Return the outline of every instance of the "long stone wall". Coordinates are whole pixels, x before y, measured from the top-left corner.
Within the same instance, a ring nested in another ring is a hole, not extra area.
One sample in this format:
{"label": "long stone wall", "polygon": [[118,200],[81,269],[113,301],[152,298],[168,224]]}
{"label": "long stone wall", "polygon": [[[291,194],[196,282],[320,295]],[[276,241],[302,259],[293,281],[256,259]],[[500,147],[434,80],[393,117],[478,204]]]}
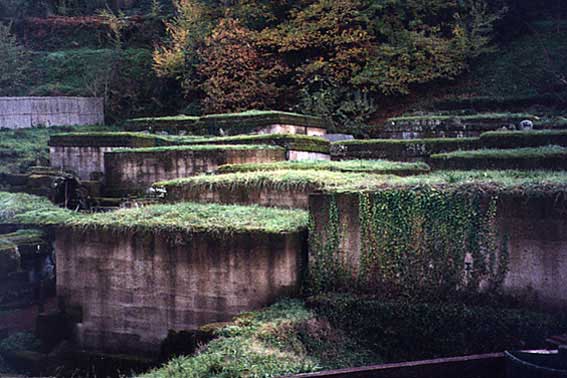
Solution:
{"label": "long stone wall", "polygon": [[311,188],[297,189],[284,189],[268,187],[248,187],[244,186],[240,187],[236,186],[224,187],[212,187],[207,190],[192,190],[190,186],[170,186],[166,188],[167,191],[165,200],[168,202],[188,202],[228,204],[255,205],[293,209],[293,208],[308,209],[309,205],[309,195],[312,190]]}
{"label": "long stone wall", "polygon": [[286,151],[282,148],[273,148],[267,149],[260,148],[256,149],[181,150],[146,152],[108,152],[104,154],[105,169],[106,175],[105,182],[108,193],[114,195],[144,191],[156,182],[191,176],[203,173],[209,173],[215,171],[220,165],[231,164],[272,162],[285,160]]}
{"label": "long stone wall", "polygon": [[15,129],[42,126],[48,127],[53,126],[88,125],[104,123],[104,114],[103,99],[94,97],[0,97],[0,128]]}
{"label": "long stone wall", "polygon": [[[564,206],[557,202],[553,196],[533,196],[520,194],[500,197],[497,210],[496,225],[501,239],[499,243],[505,243],[509,254],[508,270],[503,285],[504,290],[526,304],[544,308],[567,309],[567,292],[564,288],[567,281],[567,213]],[[329,209],[333,196],[335,199],[340,221],[338,233],[340,240],[339,250],[345,253],[345,261],[355,273],[360,265],[361,253],[361,226],[359,210],[359,198],[357,194],[316,194],[310,196],[310,209],[314,223],[314,229],[317,237],[326,240],[329,221]]]}
{"label": "long stone wall", "polygon": [[238,233],[216,237],[212,234],[162,232],[154,234],[143,234],[125,231],[84,232],[70,229],[61,229],[56,232],[55,248],[57,256],[57,292],[63,307],[70,313],[82,313],[82,318],[76,327],[75,333],[80,347],[89,350],[124,353],[156,354],[169,330],[190,330],[211,322],[226,321],[238,313],[260,308],[269,304],[278,297],[292,295],[299,288],[305,244],[306,231],[284,234]]}

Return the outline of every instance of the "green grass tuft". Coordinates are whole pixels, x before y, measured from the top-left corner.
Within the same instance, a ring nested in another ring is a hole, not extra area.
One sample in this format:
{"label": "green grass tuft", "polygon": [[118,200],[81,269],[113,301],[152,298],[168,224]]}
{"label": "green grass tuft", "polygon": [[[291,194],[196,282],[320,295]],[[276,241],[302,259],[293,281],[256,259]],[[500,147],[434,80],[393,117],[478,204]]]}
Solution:
{"label": "green grass tuft", "polygon": [[69,127],[31,128],[12,130],[4,129],[0,130],[0,160],[2,163],[0,166],[0,173],[18,173],[25,172],[29,167],[39,165],[46,165],[49,160],[49,154],[48,141],[51,136],[63,132],[83,130],[86,131],[114,130],[114,126],[100,126],[77,126]]}
{"label": "green grass tuft", "polygon": [[145,153],[176,152],[185,151],[189,152],[194,151],[196,152],[201,151],[208,151],[212,152],[217,151],[228,151],[257,150],[279,150],[283,148],[277,146],[261,145],[254,145],[250,144],[242,145],[211,145],[206,144],[202,145],[172,146],[158,147],[136,148],[119,148],[109,153]]}
{"label": "green grass tuft", "polygon": [[254,206],[232,206],[211,204],[182,203],[173,205],[154,205],[132,209],[123,209],[112,212],[95,214],[71,219],[64,224],[74,228],[91,229],[119,229],[154,232],[163,231],[230,233],[252,232],[276,234],[281,234],[299,231],[306,229],[308,216],[307,212],[298,210],[283,210]]}
{"label": "green grass tuft", "polygon": [[384,183],[388,177],[396,176],[384,176],[362,173],[347,173],[322,170],[276,170],[274,171],[261,171],[239,172],[215,175],[204,175],[159,182],[153,186],[166,188],[177,187],[184,187],[188,190],[195,192],[208,191],[223,188],[239,189],[254,188],[263,188],[275,190],[292,190],[303,191],[326,190],[338,190],[347,191],[362,190],[374,187]]}
{"label": "green grass tuft", "polygon": [[81,218],[80,214],[58,207],[52,203],[47,198],[21,193],[14,193],[0,192],[0,224],[11,224],[34,225],[43,226],[63,224],[74,219]]}
{"label": "green grass tuft", "polygon": [[283,300],[262,311],[245,313],[235,318],[234,323],[225,327],[217,332],[219,338],[209,343],[204,350],[194,356],[186,356],[173,359],[160,368],[147,373],[144,378],[193,378],[234,377],[267,378],[342,367],[362,366],[381,362],[381,358],[363,348],[324,321],[319,319],[298,300]]}
{"label": "green grass tuft", "polygon": [[554,158],[567,158],[567,148],[559,146],[546,146],[544,147],[508,149],[487,149],[464,151],[457,151],[441,154],[435,154],[430,157],[433,159],[451,159],[455,158],[462,159],[531,159]]}
{"label": "green grass tuft", "polygon": [[232,164],[219,167],[218,172],[223,173],[248,172],[255,171],[290,170],[325,170],[341,172],[353,172],[381,174],[400,174],[398,173],[413,174],[424,173],[429,171],[429,167],[424,162],[412,163],[398,162],[383,160],[357,160],[335,161],[309,160],[302,161],[287,161],[272,163],[262,163]]}

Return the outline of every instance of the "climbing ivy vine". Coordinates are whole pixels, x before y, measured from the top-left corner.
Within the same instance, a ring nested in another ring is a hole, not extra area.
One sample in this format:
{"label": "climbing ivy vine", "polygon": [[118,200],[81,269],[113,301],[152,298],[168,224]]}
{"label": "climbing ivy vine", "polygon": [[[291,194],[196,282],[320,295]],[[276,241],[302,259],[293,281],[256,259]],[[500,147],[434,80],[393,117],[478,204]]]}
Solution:
{"label": "climbing ivy vine", "polygon": [[[478,191],[450,190],[425,186],[409,190],[405,188],[358,194],[359,226],[354,228],[350,225],[342,225],[336,198],[331,197],[327,221],[316,229],[313,219],[310,232],[310,283],[314,291],[334,291],[346,288],[350,290],[367,291],[386,297],[409,298],[445,298],[458,293],[476,293],[480,291],[497,292],[505,277],[508,259],[506,236],[499,234],[496,222],[498,197]],[[349,243],[343,243],[347,229],[351,229],[349,239],[359,237],[352,234],[353,229],[359,230],[360,242],[359,251],[344,250]]]}

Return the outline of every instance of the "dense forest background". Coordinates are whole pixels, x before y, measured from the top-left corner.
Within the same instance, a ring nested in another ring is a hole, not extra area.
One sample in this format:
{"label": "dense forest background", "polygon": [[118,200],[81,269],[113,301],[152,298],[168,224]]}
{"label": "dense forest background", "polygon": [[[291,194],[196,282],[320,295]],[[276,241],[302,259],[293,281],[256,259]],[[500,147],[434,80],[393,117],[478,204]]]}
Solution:
{"label": "dense forest background", "polygon": [[496,108],[553,107],[564,106],[567,100],[567,6],[560,0],[303,0],[283,1],[243,0],[239,1],[175,0],[0,0],[0,53],[5,58],[0,64],[0,95],[93,95],[106,97],[107,116],[114,121],[134,116],[183,113],[196,114],[254,109],[281,109],[321,115],[332,121],[336,130],[361,135],[372,135],[372,126],[388,116],[415,111],[447,111],[458,109],[492,110]]}

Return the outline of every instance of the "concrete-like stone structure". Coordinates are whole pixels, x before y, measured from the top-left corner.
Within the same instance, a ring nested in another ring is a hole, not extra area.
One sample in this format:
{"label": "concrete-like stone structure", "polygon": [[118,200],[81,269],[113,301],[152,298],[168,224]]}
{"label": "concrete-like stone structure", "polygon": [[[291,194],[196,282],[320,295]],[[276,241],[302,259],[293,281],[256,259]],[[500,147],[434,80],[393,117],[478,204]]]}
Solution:
{"label": "concrete-like stone structure", "polygon": [[294,134],[312,136],[321,136],[327,133],[327,125],[325,121],[318,117],[279,111],[249,111],[240,113],[220,114],[212,114],[199,117],[182,115],[152,118],[140,118],[127,121],[126,128],[131,131],[165,132],[171,134],[183,134],[224,136],[277,134]]}
{"label": "concrete-like stone structure", "polygon": [[50,153],[50,164],[53,168],[66,170],[74,172],[81,180],[91,180],[95,176],[101,176],[105,174],[104,161],[104,154],[112,151],[117,148],[128,148],[153,147],[165,145],[169,143],[158,136],[130,133],[123,133],[100,132],[96,133],[71,133],[55,135],[51,137],[49,141]]}
{"label": "concrete-like stone structure", "polygon": [[210,173],[216,170],[220,165],[229,164],[254,163],[264,163],[286,160],[286,151],[282,147],[241,145],[224,146],[209,146],[203,150],[201,146],[187,146],[158,149],[135,149],[105,153],[105,168],[106,176],[105,183],[107,194],[118,195],[145,191],[155,182],[191,176],[203,173]]}
{"label": "concrete-like stone structure", "polygon": [[166,337],[169,330],[191,330],[207,323],[228,320],[239,312],[258,309],[269,304],[278,297],[292,294],[299,288],[306,236],[306,231],[297,231],[283,234],[247,233],[218,234],[173,232],[139,233],[116,229],[107,231],[85,232],[64,228],[56,231],[57,275],[57,291],[65,310],[72,312],[81,312],[83,317],[75,327],[78,344],[84,349],[121,353],[136,353],[153,355],[159,352],[160,342]]}
{"label": "concrete-like stone structure", "polygon": [[0,128],[15,129],[42,126],[48,127],[53,126],[90,125],[104,123],[104,112],[103,99],[96,97],[0,97]]}
{"label": "concrete-like stone structure", "polygon": [[429,115],[421,116],[392,118],[387,120],[377,136],[380,138],[393,139],[402,139],[406,140],[428,138],[453,138],[476,137],[485,132],[498,130],[504,128],[512,130],[519,129],[520,122],[526,120],[527,115],[523,114],[516,115],[512,114],[505,117],[497,115],[481,115],[459,116],[441,116]]}
{"label": "concrete-like stone structure", "polygon": [[[563,289],[567,278],[567,217],[564,202],[558,203],[555,196],[530,196],[526,194],[501,194],[499,198],[496,222],[499,235],[506,244],[509,255],[509,264],[503,287],[504,291],[513,295],[520,301],[537,307],[567,309],[567,291]],[[361,247],[361,228],[359,212],[359,199],[358,194],[316,194],[310,196],[310,209],[314,222],[316,233],[325,240],[325,229],[328,224],[329,208],[333,195],[336,200],[336,204],[340,215],[340,250],[347,254],[346,262],[356,271],[360,261]]]}
{"label": "concrete-like stone structure", "polygon": [[189,202],[231,204],[248,205],[255,205],[293,209],[309,209],[309,195],[313,191],[311,188],[293,189],[283,189],[271,187],[249,187],[244,186],[222,187],[220,188],[214,187],[209,190],[191,190],[190,186],[168,186],[167,189],[165,200],[169,202],[181,202],[185,201]]}

